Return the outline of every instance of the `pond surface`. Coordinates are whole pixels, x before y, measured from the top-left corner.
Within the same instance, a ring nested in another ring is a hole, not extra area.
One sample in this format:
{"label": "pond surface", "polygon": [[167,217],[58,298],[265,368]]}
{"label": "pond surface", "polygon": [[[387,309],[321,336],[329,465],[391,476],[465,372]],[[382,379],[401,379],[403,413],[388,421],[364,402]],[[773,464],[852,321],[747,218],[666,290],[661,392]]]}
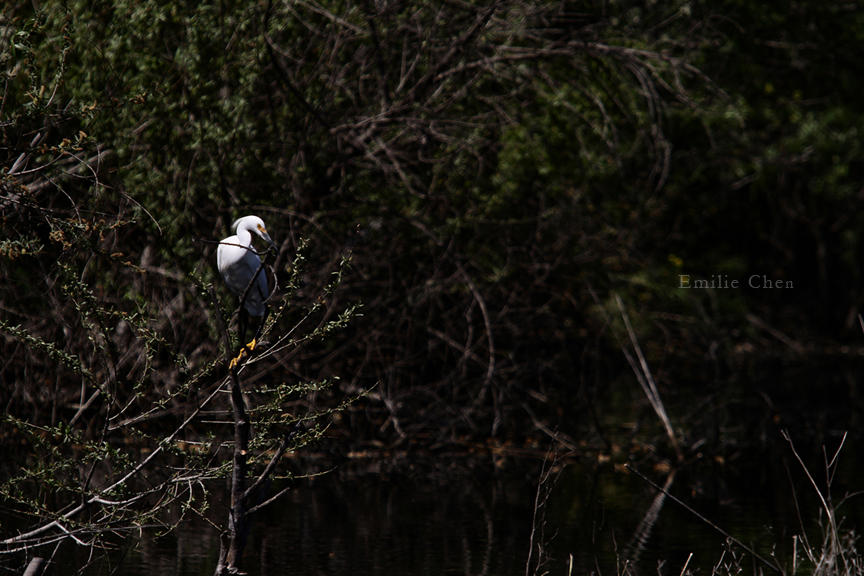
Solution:
{"label": "pond surface", "polygon": [[[466,466],[448,479],[438,473],[428,482],[417,476],[397,478],[337,471],[315,479],[295,480],[296,488],[281,502],[256,519],[245,557],[245,568],[250,574],[345,575],[432,574],[525,575],[533,529],[531,575],[540,560],[539,574],[621,574],[626,561],[632,574],[680,574],[691,553],[688,567],[704,575],[722,558],[729,562],[725,536],[668,498],[658,504],[657,491],[638,477],[609,465],[573,462],[563,467],[555,480],[548,483],[548,498],[535,518],[534,507],[542,461],[518,461],[505,470],[496,470],[490,462],[459,463]],[[802,490],[797,496],[811,538],[819,540],[818,509],[800,474],[790,483],[782,461],[737,463],[734,470],[703,467],[695,472],[679,471],[668,489],[718,525],[768,558],[774,552],[789,565],[793,536],[801,533],[791,485]],[[187,524],[173,535],[142,544],[126,560],[125,575],[166,574],[186,575],[211,574],[218,549],[215,528],[200,519]],[[847,505],[843,510],[854,521],[862,517],[860,505]],[[749,573],[755,561],[745,553],[741,562]],[[664,477],[649,469],[646,473],[663,483]]]}
{"label": "pond surface", "polygon": [[[711,400],[697,405],[682,391],[667,390],[669,416],[683,431],[686,458],[670,481],[668,461],[652,450],[663,443],[662,431],[635,386],[596,400],[598,413],[623,413],[619,407],[604,412],[604,401],[632,404],[633,422],[598,420],[594,441],[609,445],[606,452],[588,451],[561,459],[543,483],[545,446],[528,453],[484,450],[391,455],[385,452],[335,462],[292,461],[296,473],[332,469],[328,474],[291,480],[292,491],[254,518],[243,567],[251,575],[523,575],[527,574],[680,575],[685,565],[695,574],[710,574],[718,561],[731,562],[733,552],[726,549],[726,536],[670,498],[659,498],[656,488],[623,466],[627,463],[764,557],[776,557],[789,568],[794,539],[806,532],[812,544],[822,541],[820,504],[813,486],[780,431],[787,429],[821,490],[826,484],[825,465],[849,430],[831,486],[835,501],[864,487],[864,469],[859,458],[862,405],[855,373],[790,375],[757,375],[758,384],[741,379],[736,387],[697,395]],[[218,527],[223,524],[225,484],[212,485],[211,519],[190,518],[169,536],[146,538],[97,572],[134,576],[161,574],[184,576],[212,574],[218,552]],[[839,508],[845,529],[864,526],[864,498],[852,497]],[[739,547],[732,547],[745,574],[753,574],[759,563]],[[82,566],[87,560],[69,549],[60,560]]]}

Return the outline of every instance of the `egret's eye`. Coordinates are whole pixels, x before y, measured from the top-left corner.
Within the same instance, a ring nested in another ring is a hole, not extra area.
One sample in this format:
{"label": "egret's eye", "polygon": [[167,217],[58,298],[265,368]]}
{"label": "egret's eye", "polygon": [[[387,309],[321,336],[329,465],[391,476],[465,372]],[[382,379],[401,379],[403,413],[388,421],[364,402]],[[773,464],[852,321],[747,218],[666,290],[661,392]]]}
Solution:
{"label": "egret's eye", "polygon": [[266,234],[267,233],[265,227],[259,224],[258,226],[257,224],[257,229],[262,233]]}

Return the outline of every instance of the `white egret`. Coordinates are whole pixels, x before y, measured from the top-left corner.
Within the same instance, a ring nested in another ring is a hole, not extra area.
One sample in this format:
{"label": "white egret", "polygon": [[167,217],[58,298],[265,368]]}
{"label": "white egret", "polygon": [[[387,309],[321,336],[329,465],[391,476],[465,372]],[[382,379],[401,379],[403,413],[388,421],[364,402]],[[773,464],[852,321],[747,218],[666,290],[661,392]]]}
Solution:
{"label": "white egret", "polygon": [[245,341],[245,334],[249,316],[255,317],[257,326],[255,337],[243,348],[238,356],[232,360],[230,367],[234,368],[248,350],[254,350],[267,312],[267,300],[275,288],[275,281],[262,264],[259,255],[252,246],[252,232],[268,243],[268,247],[274,246],[274,242],[269,235],[261,218],[250,214],[235,221],[231,228],[236,234],[220,241],[217,251],[217,267],[230,291],[241,299],[239,326],[241,343]]}

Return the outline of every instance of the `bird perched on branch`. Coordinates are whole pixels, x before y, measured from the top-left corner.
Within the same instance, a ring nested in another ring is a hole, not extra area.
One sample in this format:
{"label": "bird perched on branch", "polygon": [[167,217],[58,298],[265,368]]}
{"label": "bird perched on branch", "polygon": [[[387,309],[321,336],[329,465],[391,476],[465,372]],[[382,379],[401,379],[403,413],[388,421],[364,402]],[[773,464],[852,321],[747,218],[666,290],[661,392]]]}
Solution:
{"label": "bird perched on branch", "polygon": [[271,270],[262,263],[259,253],[252,247],[252,232],[268,243],[268,250],[275,245],[268,233],[262,219],[252,214],[241,218],[233,223],[232,228],[235,234],[220,241],[217,251],[217,267],[229,289],[240,299],[239,328],[241,344],[245,339],[249,318],[254,317],[257,325],[254,338],[240,350],[239,355],[232,360],[229,366],[233,369],[247,352],[255,348],[268,311],[267,301],[275,288],[275,278]]}

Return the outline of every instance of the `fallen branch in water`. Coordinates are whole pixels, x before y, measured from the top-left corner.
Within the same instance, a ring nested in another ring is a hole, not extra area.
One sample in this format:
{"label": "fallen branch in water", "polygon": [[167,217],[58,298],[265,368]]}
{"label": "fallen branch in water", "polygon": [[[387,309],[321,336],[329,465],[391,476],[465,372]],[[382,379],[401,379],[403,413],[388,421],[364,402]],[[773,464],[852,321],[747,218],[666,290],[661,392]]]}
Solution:
{"label": "fallen branch in water", "polygon": [[660,419],[665,429],[666,434],[675,453],[678,462],[683,461],[683,454],[658,390],[654,379],[631,324],[627,312],[619,295],[615,294],[614,296],[635,355],[635,359],[629,350],[622,344],[622,350],[651,406]]}

